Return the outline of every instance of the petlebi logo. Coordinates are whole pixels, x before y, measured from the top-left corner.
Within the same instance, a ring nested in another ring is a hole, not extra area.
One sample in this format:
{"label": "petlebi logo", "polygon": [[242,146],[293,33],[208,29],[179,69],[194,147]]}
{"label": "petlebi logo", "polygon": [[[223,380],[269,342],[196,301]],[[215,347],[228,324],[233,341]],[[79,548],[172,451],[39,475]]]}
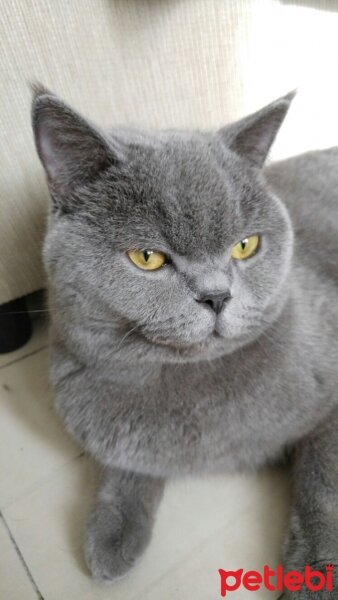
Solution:
{"label": "petlebi logo", "polygon": [[304,571],[284,571],[283,567],[280,565],[274,570],[267,565],[264,566],[262,573],[252,570],[246,572],[242,569],[228,571],[219,568],[220,582],[220,595],[224,597],[241,588],[241,587],[249,591],[257,591],[264,588],[270,591],[298,591],[302,589],[306,589],[311,592],[317,592],[323,590],[331,592],[333,589],[333,564],[328,564],[322,572],[315,570],[310,566],[305,566]]}

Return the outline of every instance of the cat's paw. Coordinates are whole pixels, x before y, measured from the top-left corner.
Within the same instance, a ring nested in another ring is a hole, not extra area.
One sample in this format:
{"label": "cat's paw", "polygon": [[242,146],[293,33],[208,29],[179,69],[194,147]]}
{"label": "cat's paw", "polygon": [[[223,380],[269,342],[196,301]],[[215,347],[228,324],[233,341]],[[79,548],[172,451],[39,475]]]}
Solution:
{"label": "cat's paw", "polygon": [[102,581],[109,582],[122,577],[132,568],[148,544],[151,536],[153,520],[140,508],[124,513],[116,507],[103,503],[98,503],[90,513],[87,524],[85,548],[85,556],[87,564],[94,578]]}

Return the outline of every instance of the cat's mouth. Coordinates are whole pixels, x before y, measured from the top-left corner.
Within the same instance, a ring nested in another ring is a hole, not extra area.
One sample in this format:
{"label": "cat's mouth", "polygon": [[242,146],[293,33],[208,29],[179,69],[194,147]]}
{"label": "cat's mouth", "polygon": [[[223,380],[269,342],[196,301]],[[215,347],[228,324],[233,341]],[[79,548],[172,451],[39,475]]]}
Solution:
{"label": "cat's mouth", "polygon": [[203,360],[203,356],[208,356],[208,359],[216,358],[226,354],[230,354],[244,344],[247,344],[254,340],[258,333],[251,331],[249,335],[248,332],[237,335],[230,336],[218,331],[215,327],[204,339],[196,341],[189,342],[157,336],[150,336],[143,332],[140,334],[145,342],[161,355],[161,349],[170,360],[189,361]]}
{"label": "cat's mouth", "polygon": [[154,346],[164,347],[177,353],[184,354],[195,354],[207,349],[213,342],[222,340],[224,338],[214,329],[204,338],[197,341],[193,341],[175,340],[158,335],[154,336],[149,336],[146,332],[142,332],[144,338]]}

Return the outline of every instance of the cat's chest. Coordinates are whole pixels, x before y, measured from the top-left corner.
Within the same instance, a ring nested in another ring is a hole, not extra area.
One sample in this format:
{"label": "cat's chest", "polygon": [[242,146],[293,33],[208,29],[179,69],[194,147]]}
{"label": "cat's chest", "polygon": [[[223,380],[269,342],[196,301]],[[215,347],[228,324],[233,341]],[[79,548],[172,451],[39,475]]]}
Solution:
{"label": "cat's chest", "polygon": [[[262,464],[279,453],[284,444],[295,437],[314,418],[317,399],[309,383],[304,396],[304,386],[296,371],[290,371],[287,379],[282,371],[263,361],[255,370],[231,361],[164,367],[154,381],[146,384],[133,393],[122,392],[119,402],[123,409],[121,421],[117,411],[114,425],[119,429],[118,441],[114,451],[120,466],[154,470],[167,473],[228,468],[233,469]],[[302,418],[305,405],[307,405],[307,416]]]}
{"label": "cat's chest", "polygon": [[142,376],[142,369],[135,373],[128,367],[128,378],[123,369],[109,372],[109,380],[101,378],[96,370],[86,370],[75,373],[58,386],[58,406],[70,429],[98,459],[107,464],[159,475],[169,475],[195,471],[244,468],[261,465],[279,454],[284,445],[300,436],[315,423],[321,401],[318,381],[309,369],[299,368],[294,357],[287,353],[258,355],[249,351],[237,358],[233,357],[210,362],[163,366],[154,373]]}

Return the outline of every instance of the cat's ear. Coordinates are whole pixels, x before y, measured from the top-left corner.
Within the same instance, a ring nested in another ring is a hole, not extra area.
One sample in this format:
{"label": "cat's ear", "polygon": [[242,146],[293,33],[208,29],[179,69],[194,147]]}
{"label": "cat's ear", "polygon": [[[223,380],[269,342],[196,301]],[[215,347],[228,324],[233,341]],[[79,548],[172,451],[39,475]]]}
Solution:
{"label": "cat's ear", "polygon": [[262,167],[272,144],[284,119],[296,92],[294,91],[281,98],[273,102],[257,112],[246,117],[234,123],[220,129],[218,133],[222,138],[226,146],[245,159],[253,166],[258,168]]}
{"label": "cat's ear", "polygon": [[73,186],[81,182],[91,181],[99,171],[114,163],[119,162],[119,150],[113,146],[112,141],[106,138],[104,134],[68,106],[59,98],[41,86],[34,86],[34,95],[32,109],[32,122],[37,150],[41,161],[45,169],[50,187],[57,192],[66,192]]}

